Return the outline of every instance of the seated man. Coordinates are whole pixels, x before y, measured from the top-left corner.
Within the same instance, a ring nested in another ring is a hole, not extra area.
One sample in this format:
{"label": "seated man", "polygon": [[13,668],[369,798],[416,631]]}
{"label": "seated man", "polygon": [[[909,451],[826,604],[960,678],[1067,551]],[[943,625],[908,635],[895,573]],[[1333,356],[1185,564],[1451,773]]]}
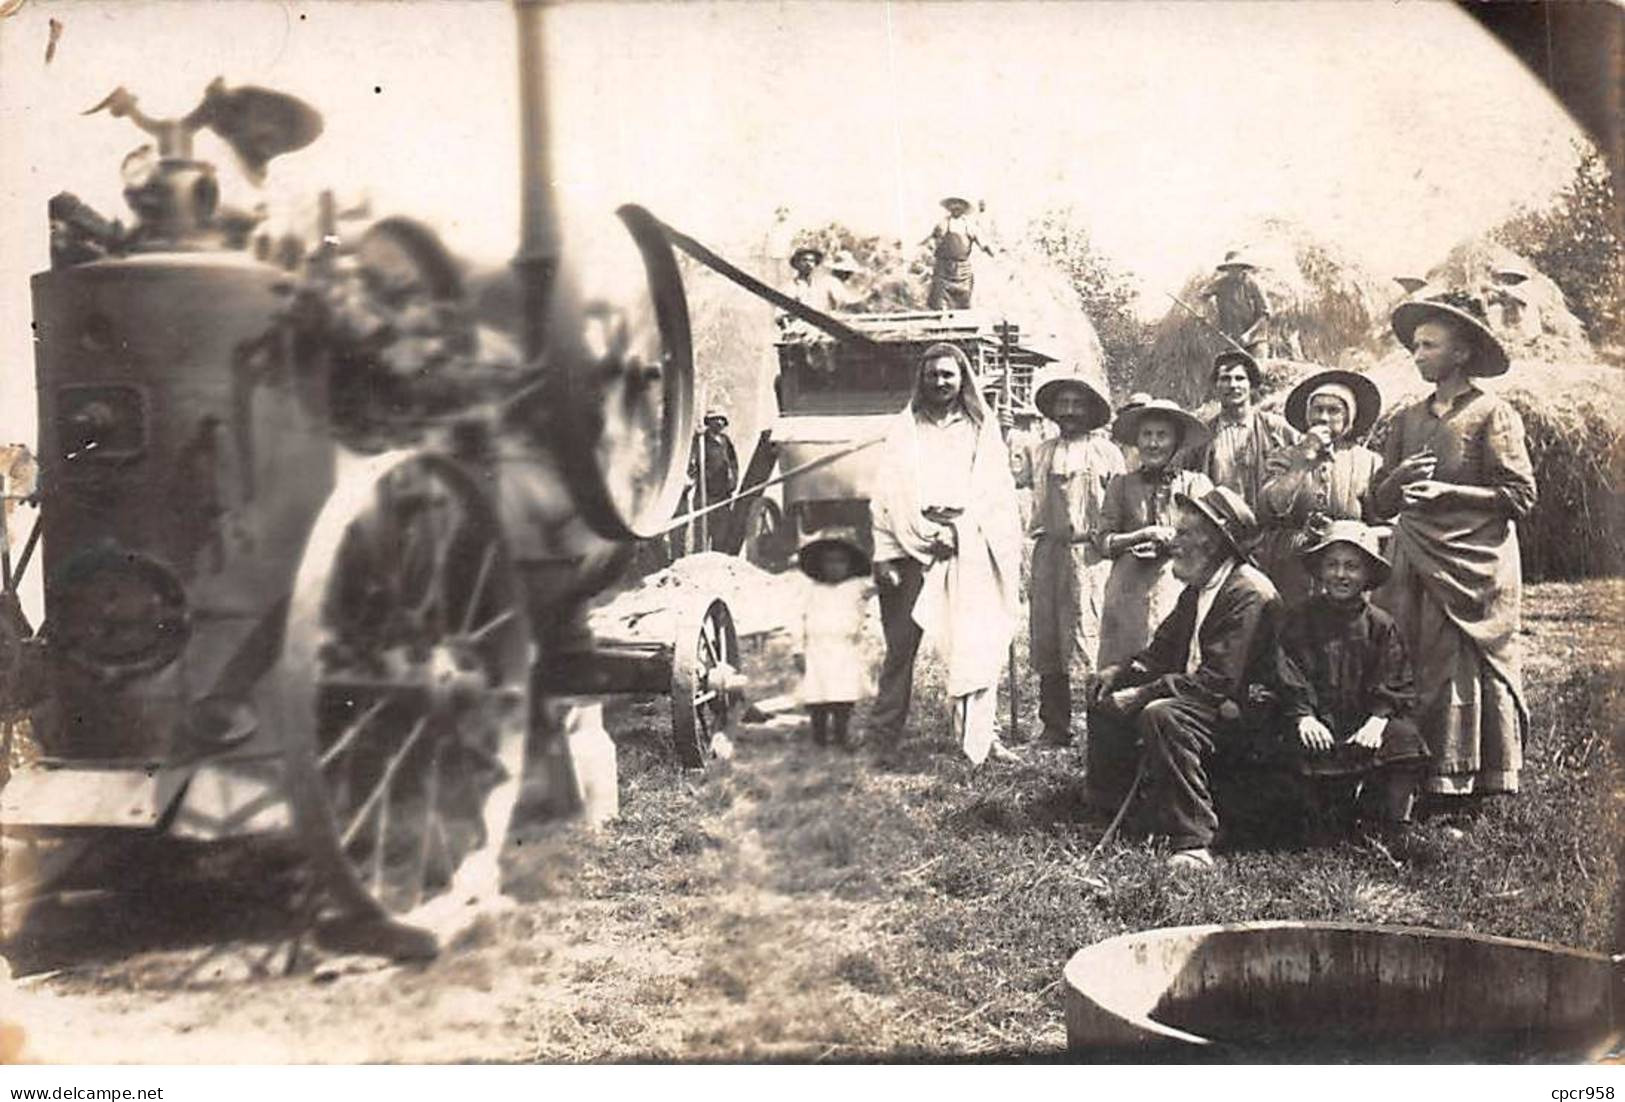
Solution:
{"label": "seated man", "polygon": [[1282,635],[1283,652],[1309,685],[1311,711],[1297,720],[1298,769],[1310,777],[1355,784],[1381,798],[1380,815],[1387,825],[1407,823],[1429,754],[1412,718],[1416,701],[1411,664],[1401,634],[1390,615],[1370,603],[1367,593],[1387,579],[1391,566],[1380,554],[1376,531],[1355,520],[1333,521],[1321,538],[1300,551],[1308,573],[1321,581],[1320,591],[1292,609]]}
{"label": "seated man", "polygon": [[1239,494],[1220,486],[1197,498],[1176,494],[1178,513],[1171,549],[1173,573],[1185,587],[1171,613],[1159,625],[1149,645],[1126,664],[1103,668],[1089,690],[1088,739],[1100,740],[1091,759],[1109,775],[1088,779],[1094,791],[1120,792],[1125,801],[1133,788],[1137,757],[1144,798],[1142,809],[1151,832],[1167,837],[1175,850],[1168,863],[1175,868],[1210,868],[1214,862],[1208,848],[1219,827],[1206,769],[1215,754],[1243,752],[1253,740],[1274,745],[1279,727],[1269,700],[1274,697],[1293,724],[1307,708],[1307,693],[1296,670],[1280,658],[1279,635],[1283,605],[1271,582],[1249,561],[1248,552],[1257,535],[1256,519]]}

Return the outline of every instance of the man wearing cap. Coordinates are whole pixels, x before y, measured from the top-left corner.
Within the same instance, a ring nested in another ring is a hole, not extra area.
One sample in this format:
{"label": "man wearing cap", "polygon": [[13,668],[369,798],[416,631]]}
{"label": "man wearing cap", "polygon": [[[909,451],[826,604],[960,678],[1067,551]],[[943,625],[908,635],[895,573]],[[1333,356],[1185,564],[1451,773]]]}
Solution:
{"label": "man wearing cap", "polygon": [[1032,456],[1033,513],[1027,529],[1033,545],[1030,587],[1030,661],[1040,680],[1040,713],[1044,742],[1062,747],[1071,743],[1072,673],[1090,673],[1099,647],[1105,576],[1111,565],[1098,548],[1107,483],[1125,470],[1122,454],[1110,440],[1096,431],[1111,418],[1111,406],[1097,388],[1073,369],[1058,367],[1045,368],[1034,381],[1034,404],[1060,427],[1059,435],[1039,443]]}
{"label": "man wearing cap", "polygon": [[1315,540],[1333,520],[1363,520],[1369,512],[1369,490],[1383,460],[1363,443],[1381,413],[1381,393],[1367,375],[1328,368],[1301,380],[1288,395],[1284,412],[1289,423],[1304,434],[1299,441],[1270,455],[1266,461],[1267,480],[1262,488],[1257,512],[1265,530],[1258,560],[1290,607],[1306,597],[1313,586],[1299,555],[1303,547]]}
{"label": "man wearing cap", "polygon": [[911,701],[915,657],[922,639],[929,639],[945,661],[953,730],[972,763],[1013,758],[995,736],[996,688],[1016,624],[1022,538],[1016,496],[1008,458],[996,421],[985,405],[967,355],[954,345],[939,342],[922,353],[911,403],[897,415],[887,434],[870,503],[875,571],[887,650],[869,723],[877,742],[890,745],[900,739]]}
{"label": "man wearing cap", "polygon": [[1270,355],[1268,328],[1271,312],[1267,296],[1253,274],[1258,267],[1238,251],[1231,250],[1217,269],[1219,274],[1202,293],[1201,298],[1213,300],[1218,329],[1252,356],[1264,358]]}
{"label": "man wearing cap", "polygon": [[1263,376],[1256,359],[1246,353],[1232,349],[1221,352],[1214,360],[1211,381],[1220,409],[1208,422],[1209,436],[1205,443],[1188,456],[1188,467],[1204,472],[1215,486],[1225,486],[1239,493],[1251,509],[1258,509],[1259,496],[1268,475],[1266,461],[1276,450],[1298,442],[1301,434],[1279,415],[1255,408],[1262,391]]}
{"label": "man wearing cap", "polygon": [[934,266],[928,297],[928,308],[932,310],[955,310],[970,309],[974,283],[974,275],[970,257],[973,248],[979,248],[990,257],[993,251],[980,239],[980,230],[969,216],[970,201],[957,196],[948,196],[940,202],[948,214],[922,243],[932,245],[934,249]]}
{"label": "man wearing cap", "polygon": [[[732,496],[738,486],[739,466],[736,451],[725,430],[729,422],[722,410],[713,408],[707,411],[703,419],[703,431],[697,436],[688,467],[688,477],[695,491],[691,498],[696,509],[725,501]],[[732,509],[725,507],[708,514],[703,520],[708,546],[716,543],[716,535],[727,531]],[[704,480],[700,479],[703,464]]]}
{"label": "man wearing cap", "polygon": [[1248,550],[1256,537],[1256,522],[1245,502],[1231,490],[1219,486],[1196,498],[1180,494],[1172,549],[1174,574],[1185,586],[1172,612],[1159,626],[1149,645],[1126,663],[1102,669],[1090,687],[1089,737],[1111,747],[1109,785],[1125,799],[1132,790],[1137,758],[1145,799],[1142,812],[1150,832],[1167,838],[1175,851],[1168,861],[1172,867],[1205,868],[1214,865],[1209,847],[1220,826],[1208,781],[1208,765],[1215,754],[1236,752],[1254,739],[1274,739],[1279,721],[1273,709],[1256,702],[1274,697],[1293,721],[1307,709],[1307,695],[1298,674],[1280,658],[1281,601],[1269,579],[1249,561]]}
{"label": "man wearing cap", "polygon": [[1392,327],[1434,392],[1402,409],[1392,423],[1383,449],[1384,471],[1373,489],[1372,502],[1379,518],[1394,517],[1393,572],[1377,599],[1394,615],[1415,663],[1420,694],[1417,722],[1433,756],[1424,792],[1437,797],[1462,797],[1517,792],[1527,718],[1517,638],[1520,625],[1521,569],[1515,521],[1530,515],[1538,493],[1520,416],[1503,399],[1480,390],[1474,379],[1506,373],[1508,354],[1487,326],[1483,302],[1457,290],[1400,303],[1392,315]]}

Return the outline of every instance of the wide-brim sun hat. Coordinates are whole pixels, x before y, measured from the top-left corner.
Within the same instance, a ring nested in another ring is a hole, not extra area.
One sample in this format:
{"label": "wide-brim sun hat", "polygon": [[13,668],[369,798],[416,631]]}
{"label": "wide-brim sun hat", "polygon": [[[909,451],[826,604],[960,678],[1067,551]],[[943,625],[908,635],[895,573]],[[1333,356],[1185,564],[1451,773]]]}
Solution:
{"label": "wide-brim sun hat", "polygon": [[829,527],[810,532],[803,540],[797,553],[798,567],[811,577],[810,567],[820,549],[831,547],[838,547],[846,550],[852,555],[852,577],[862,576],[871,570],[871,559],[856,529],[845,527]]}
{"label": "wide-brim sun hat", "polygon": [[960,196],[954,195],[950,195],[943,198],[939,201],[939,205],[951,211],[956,206],[961,206],[967,209],[971,208],[973,204],[968,200]]}
{"label": "wide-brim sun hat", "polygon": [[719,409],[712,408],[707,410],[702,419],[702,423],[709,423],[713,421],[721,421],[724,426],[730,424],[729,419],[725,413]]}
{"label": "wide-brim sun hat", "polygon": [[1050,365],[1035,374],[1032,395],[1033,405],[1046,417],[1055,420],[1052,407],[1056,399],[1069,387],[1074,387],[1085,394],[1089,405],[1088,426],[1091,430],[1101,427],[1111,420],[1112,410],[1110,403],[1095,385],[1074,370],[1060,365]]}
{"label": "wide-brim sun hat", "polygon": [[1249,257],[1241,250],[1232,250],[1227,252],[1223,260],[1216,266],[1218,270],[1258,270],[1259,265]]}
{"label": "wide-brim sun hat", "polygon": [[1174,496],[1175,503],[1181,507],[1193,509],[1206,518],[1219,532],[1224,541],[1239,558],[1249,561],[1253,547],[1257,544],[1260,534],[1255,514],[1240,495],[1227,487],[1220,486],[1211,489],[1198,498],[1178,492]]}
{"label": "wide-brim sun hat", "polygon": [[1382,401],[1379,388],[1367,375],[1339,369],[1326,369],[1317,372],[1300,381],[1287,396],[1283,412],[1288,423],[1301,432],[1308,431],[1308,407],[1310,399],[1318,388],[1330,384],[1346,387],[1353,394],[1355,406],[1350,412],[1350,423],[1343,435],[1347,437],[1363,437],[1376,422],[1381,413]]}
{"label": "wide-brim sun hat", "polygon": [[834,256],[829,265],[830,271],[836,273],[842,272],[855,273],[860,270],[860,266],[849,251],[842,250]]}
{"label": "wide-brim sun hat", "polygon": [[1423,323],[1434,320],[1449,319],[1457,323],[1457,327],[1471,339],[1475,347],[1475,354],[1468,370],[1469,375],[1481,377],[1499,376],[1510,368],[1510,361],[1505,349],[1489,327],[1482,301],[1464,292],[1452,291],[1424,298],[1414,298],[1401,303],[1392,311],[1391,322],[1393,331],[1406,348],[1414,351],[1416,329]]}
{"label": "wide-brim sun hat", "polygon": [[1381,555],[1378,532],[1358,520],[1340,519],[1331,522],[1318,536],[1299,551],[1299,555],[1307,565],[1313,563],[1323,551],[1338,543],[1352,546],[1362,554],[1371,569],[1370,588],[1375,588],[1383,584],[1391,573],[1391,563]]}
{"label": "wide-brim sun hat", "polygon": [[1260,365],[1252,355],[1239,349],[1230,348],[1222,351],[1216,355],[1210,369],[1210,380],[1216,378],[1220,369],[1231,364],[1240,364],[1245,367],[1255,391],[1263,387],[1263,374]]}
{"label": "wide-brim sun hat", "polygon": [[1120,410],[1112,427],[1112,438],[1122,444],[1136,445],[1140,425],[1147,419],[1160,418],[1174,422],[1180,431],[1178,449],[1190,449],[1207,441],[1208,429],[1204,423],[1171,400],[1154,397],[1142,405]]}
{"label": "wide-brim sun hat", "polygon": [[821,249],[810,246],[804,246],[794,250],[789,257],[789,262],[793,265],[796,260],[803,256],[811,256],[815,265],[823,260],[825,254]]}

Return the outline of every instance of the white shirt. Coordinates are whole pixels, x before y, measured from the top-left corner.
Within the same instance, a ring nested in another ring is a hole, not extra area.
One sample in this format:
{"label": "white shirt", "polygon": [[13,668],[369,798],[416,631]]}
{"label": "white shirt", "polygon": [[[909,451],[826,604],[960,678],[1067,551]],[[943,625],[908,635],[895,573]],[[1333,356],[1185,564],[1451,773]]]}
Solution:
{"label": "white shirt", "polygon": [[1227,559],[1225,563],[1216,569],[1198,593],[1196,616],[1191,636],[1185,673],[1194,674],[1201,662],[1200,632],[1219,589],[1232,572],[1236,564],[1235,559]]}

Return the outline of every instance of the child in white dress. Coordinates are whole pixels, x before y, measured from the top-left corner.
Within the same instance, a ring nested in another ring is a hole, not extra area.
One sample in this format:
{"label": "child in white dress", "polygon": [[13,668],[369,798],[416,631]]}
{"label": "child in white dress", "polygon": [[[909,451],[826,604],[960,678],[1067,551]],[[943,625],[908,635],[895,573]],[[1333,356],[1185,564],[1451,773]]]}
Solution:
{"label": "child in white dress", "polygon": [[876,590],[870,578],[870,562],[855,531],[848,529],[825,529],[812,535],[803,545],[798,556],[800,568],[810,579],[801,617],[803,674],[800,697],[810,716],[814,743],[850,749],[848,730],[853,705],[870,691],[868,666],[863,653],[863,637],[869,603]]}

